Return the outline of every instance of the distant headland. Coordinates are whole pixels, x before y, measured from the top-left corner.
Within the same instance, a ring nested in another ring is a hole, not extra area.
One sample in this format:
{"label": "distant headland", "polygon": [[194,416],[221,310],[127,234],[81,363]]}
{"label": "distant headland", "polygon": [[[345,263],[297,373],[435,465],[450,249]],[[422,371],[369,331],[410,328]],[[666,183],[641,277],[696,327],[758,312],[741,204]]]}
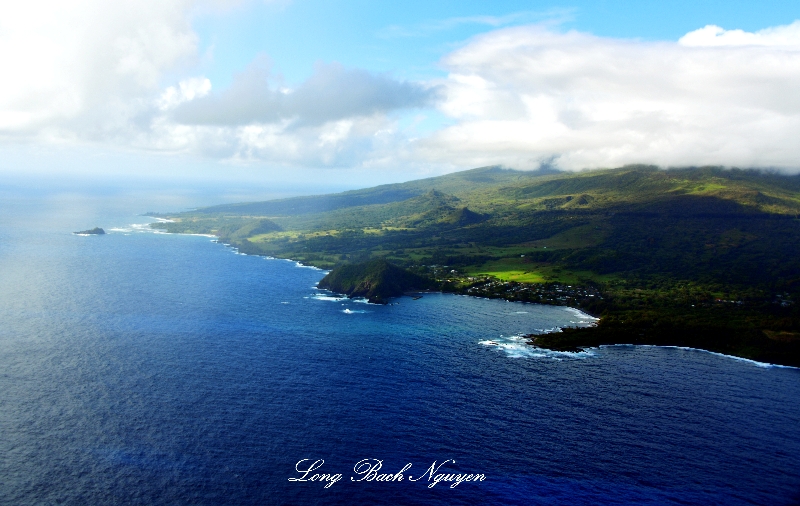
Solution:
{"label": "distant headland", "polygon": [[439,287],[435,281],[394,265],[380,258],[354,264],[344,264],[335,268],[320,281],[318,287],[345,294],[351,297],[365,297],[372,303],[386,304],[389,298],[400,296],[406,292],[418,290],[426,290]]}
{"label": "distant headland", "polygon": [[104,235],[105,231],[101,228],[99,227],[95,227],[95,228],[88,230],[73,232],[74,234],[79,235]]}
{"label": "distant headland", "polygon": [[515,301],[573,306],[601,318],[596,326],[530,337],[536,346],[567,351],[608,344],[644,344],[693,347],[763,362],[800,366],[800,183],[800,177],[771,172],[713,167],[690,167],[665,170],[650,166],[627,166],[622,168],[571,173],[514,170],[486,167],[437,177],[334,194],[215,206],[177,214],[158,215],[166,220],[150,226],[174,233],[214,234],[243,253],[291,259],[332,271],[320,287],[380,302],[414,288],[426,288],[421,281],[405,282],[413,274],[445,292]]}

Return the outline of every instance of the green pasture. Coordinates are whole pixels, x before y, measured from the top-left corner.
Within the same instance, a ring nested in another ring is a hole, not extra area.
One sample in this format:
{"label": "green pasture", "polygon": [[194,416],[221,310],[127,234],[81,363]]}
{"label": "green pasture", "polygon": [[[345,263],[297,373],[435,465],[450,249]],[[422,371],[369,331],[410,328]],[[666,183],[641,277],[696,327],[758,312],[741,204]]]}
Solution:
{"label": "green pasture", "polygon": [[534,283],[557,282],[568,284],[580,284],[589,281],[604,283],[618,279],[613,275],[600,275],[591,271],[566,269],[557,265],[542,263],[526,262],[525,257],[513,257],[489,261],[479,266],[470,266],[465,269],[467,276],[491,276],[504,281],[514,281],[524,283]]}

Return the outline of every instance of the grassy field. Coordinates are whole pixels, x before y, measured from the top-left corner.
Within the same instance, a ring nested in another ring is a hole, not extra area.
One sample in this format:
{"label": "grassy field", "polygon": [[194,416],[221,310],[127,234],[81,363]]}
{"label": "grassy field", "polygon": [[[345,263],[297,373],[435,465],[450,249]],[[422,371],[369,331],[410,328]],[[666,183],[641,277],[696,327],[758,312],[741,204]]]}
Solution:
{"label": "grassy field", "polygon": [[504,281],[514,281],[522,283],[534,283],[557,282],[565,284],[606,283],[617,280],[619,276],[611,275],[602,275],[589,271],[568,269],[556,264],[539,263],[526,261],[526,257],[519,257],[503,258],[487,262],[479,266],[469,266],[463,269],[468,276],[492,276]]}
{"label": "grassy field", "polygon": [[[800,177],[754,171],[699,168],[660,170],[653,167],[634,166],[578,173],[525,172],[489,167],[433,178],[336,194],[211,207],[168,217],[175,221],[151,225],[170,232],[215,234],[244,253],[289,258],[326,269],[381,258],[438,282],[443,290],[543,303],[574,304],[603,317],[602,342],[613,342],[618,335],[664,344],[683,334],[702,347],[753,358],[794,354],[782,363],[800,362],[800,351],[794,350],[800,327]],[[737,334],[741,343],[731,348],[726,336]],[[686,314],[695,314],[689,333]]]}
{"label": "grassy field", "polygon": [[491,261],[477,268],[473,267],[469,267],[465,269],[466,274],[470,276],[492,276],[504,281],[514,281],[524,283],[543,283],[551,280],[543,271],[532,266],[518,261],[514,258],[506,258],[498,260]]}

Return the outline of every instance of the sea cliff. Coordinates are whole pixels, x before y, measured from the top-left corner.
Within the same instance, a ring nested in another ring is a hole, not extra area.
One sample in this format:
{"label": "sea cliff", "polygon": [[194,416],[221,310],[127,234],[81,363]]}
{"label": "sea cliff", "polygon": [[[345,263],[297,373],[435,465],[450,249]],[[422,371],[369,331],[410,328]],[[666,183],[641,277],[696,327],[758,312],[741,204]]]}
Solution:
{"label": "sea cliff", "polygon": [[350,297],[366,297],[370,302],[385,304],[392,297],[400,296],[409,291],[431,289],[436,287],[436,282],[396,266],[382,259],[375,259],[366,262],[342,265],[335,268],[320,281],[319,287],[346,294]]}

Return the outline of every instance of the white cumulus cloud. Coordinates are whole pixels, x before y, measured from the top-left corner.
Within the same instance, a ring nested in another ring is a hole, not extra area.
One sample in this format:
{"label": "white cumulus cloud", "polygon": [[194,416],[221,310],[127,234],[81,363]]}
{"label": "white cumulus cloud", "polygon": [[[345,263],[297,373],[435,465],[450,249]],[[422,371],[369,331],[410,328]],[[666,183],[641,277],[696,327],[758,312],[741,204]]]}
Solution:
{"label": "white cumulus cloud", "polygon": [[258,58],[248,69],[237,76],[230,88],[220,93],[182,104],[175,112],[176,121],[187,124],[240,125],[254,123],[271,123],[293,118],[299,124],[319,124],[359,116],[367,116],[389,112],[397,109],[425,107],[432,104],[436,97],[436,89],[409,82],[401,82],[384,75],[375,75],[360,69],[349,69],[337,63],[327,64],[318,63],[314,74],[295,89],[271,86],[269,68],[264,58]]}
{"label": "white cumulus cloud", "polygon": [[442,83],[447,95],[440,108],[454,123],[418,143],[418,155],[433,162],[472,166],[500,163],[520,168],[552,163],[567,169],[619,166],[628,163],[653,163],[663,165],[714,164],[800,168],[800,147],[796,132],[800,131],[800,22],[751,33],[708,27],[689,33],[678,42],[648,42],[607,38],[573,31],[562,34],[537,25],[499,30],[478,37],[441,61],[450,74]]}
{"label": "white cumulus cloud", "polygon": [[[607,38],[574,31],[563,33],[546,24],[496,30],[475,38],[441,59],[448,77],[415,83],[332,63],[319,63],[308,80],[288,87],[271,72],[265,59],[257,59],[222,90],[197,71],[199,38],[192,28],[193,16],[248,0],[30,0],[0,4],[0,141],[7,146],[23,138],[32,142],[92,142],[123,149],[187,154],[208,159],[298,167],[423,168],[438,171],[495,164],[527,169],[546,163],[570,169],[618,166],[629,162],[668,165],[711,164],[800,168],[800,143],[795,140],[800,127],[800,22],[750,33],[710,25],[688,33],[678,41],[652,42]],[[438,109],[424,129],[402,128],[401,111],[415,110],[422,116]]]}
{"label": "white cumulus cloud", "polygon": [[336,63],[319,63],[311,77],[297,86],[287,87],[269,71],[268,58],[260,57],[232,81],[230,88],[217,90],[208,78],[193,73],[198,60],[199,38],[192,27],[193,16],[213,14],[227,7],[246,4],[247,0],[34,0],[0,3],[0,142],[13,144],[19,141],[65,144],[87,142],[137,150],[187,154],[212,159],[303,166],[365,166],[373,156],[386,160],[393,141],[404,144],[389,114],[400,109],[429,107],[437,97],[432,86],[395,80],[389,76],[343,66]]}
{"label": "white cumulus cloud", "polygon": [[[148,97],[159,87],[162,73],[195,56],[198,42],[189,22],[187,12],[193,3],[188,0],[140,0],[134,1],[72,0],[30,0],[22,2],[1,2],[0,7],[0,67],[4,75],[0,82],[0,132],[16,134],[63,127],[71,122],[106,118],[113,122],[125,121],[136,107],[136,100]],[[92,128],[103,128],[95,123]]]}
{"label": "white cumulus cloud", "polygon": [[170,86],[163,91],[158,101],[158,108],[163,111],[173,109],[181,104],[206,96],[211,90],[211,83],[209,79],[202,77],[195,77],[181,80],[177,86]]}
{"label": "white cumulus cloud", "polygon": [[800,20],[789,25],[769,28],[755,32],[746,32],[739,29],[727,30],[715,25],[708,25],[703,28],[688,33],[679,40],[680,45],[702,47],[723,46],[782,46],[800,48]]}

